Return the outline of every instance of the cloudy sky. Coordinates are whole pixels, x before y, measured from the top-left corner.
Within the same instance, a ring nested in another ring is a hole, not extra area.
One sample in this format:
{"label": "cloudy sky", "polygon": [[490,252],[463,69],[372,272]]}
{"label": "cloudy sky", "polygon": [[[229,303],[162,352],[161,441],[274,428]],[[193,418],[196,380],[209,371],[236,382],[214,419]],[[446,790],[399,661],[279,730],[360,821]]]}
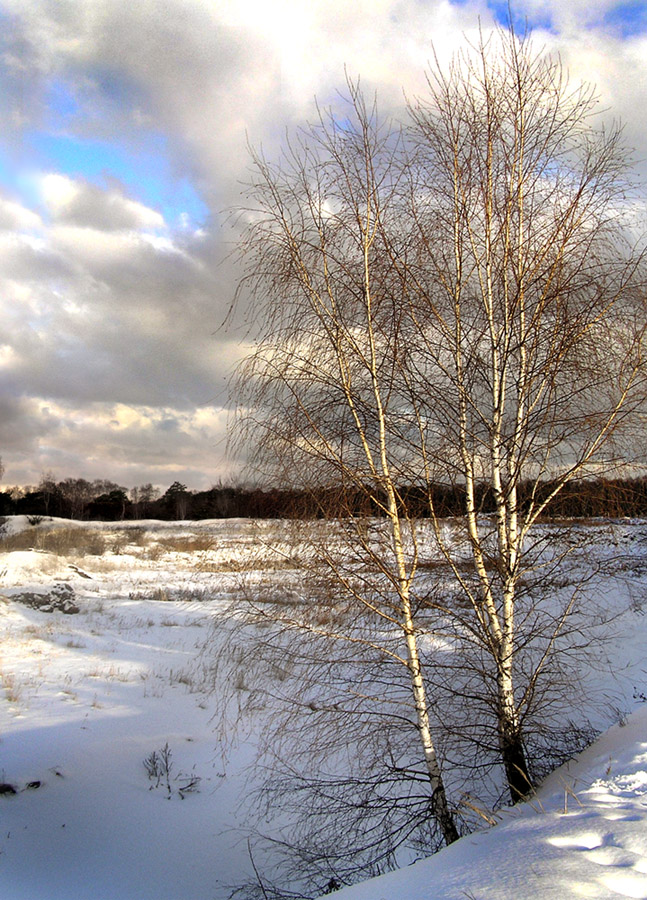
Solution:
{"label": "cloudy sky", "polygon": [[[6,468],[4,484],[35,483],[46,470],[57,477],[109,478],[127,486],[150,481],[165,487],[177,478],[196,489],[235,475],[236,463],[226,459],[227,376],[240,353],[241,334],[220,329],[235,287],[236,274],[227,256],[234,237],[225,210],[236,204],[248,161],[245,136],[269,156],[276,154],[286,130],[313,116],[313,97],[323,104],[333,101],[344,79],[344,65],[389,106],[401,103],[402,87],[411,95],[421,92],[432,43],[444,59],[481,25],[486,29],[503,16],[507,3],[473,0],[0,0],[0,452]],[[623,120],[644,182],[647,176],[647,0],[515,0],[515,16],[532,24],[537,42],[560,53],[573,78],[596,82],[604,108]]]}

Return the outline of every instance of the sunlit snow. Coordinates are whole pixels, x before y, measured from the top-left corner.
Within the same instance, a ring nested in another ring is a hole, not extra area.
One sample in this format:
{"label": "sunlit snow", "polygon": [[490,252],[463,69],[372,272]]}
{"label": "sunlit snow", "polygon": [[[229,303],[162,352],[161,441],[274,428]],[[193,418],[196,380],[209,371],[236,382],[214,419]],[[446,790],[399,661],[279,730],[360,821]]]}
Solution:
{"label": "sunlit snow", "polygon": [[[87,548],[60,552],[20,549],[0,553],[0,781],[18,791],[0,796],[0,897],[10,900],[216,900],[251,872],[247,844],[239,830],[248,790],[243,771],[255,754],[254,730],[224,752],[218,725],[211,662],[219,637],[218,622],[239,588],[241,566],[262,583],[267,532],[283,525],[234,520],[191,523],[79,523],[47,520],[35,526],[18,516],[3,525],[5,536],[33,529],[79,529]],[[647,640],[647,546],[634,538],[646,523],[622,522],[611,525],[614,540],[591,535],[592,553],[618,563],[607,583],[606,598],[618,611],[614,642],[597,691],[609,698],[606,715],[617,723],[575,760],[553,773],[531,802],[496,813],[497,825],[474,832],[432,858],[334,894],[341,900],[545,900],[559,898],[647,898],[647,671],[643,649]],[[19,602],[19,595],[45,589],[55,583],[71,585],[80,613],[43,612]],[[143,762],[168,747],[172,763],[168,780],[151,778]]]}

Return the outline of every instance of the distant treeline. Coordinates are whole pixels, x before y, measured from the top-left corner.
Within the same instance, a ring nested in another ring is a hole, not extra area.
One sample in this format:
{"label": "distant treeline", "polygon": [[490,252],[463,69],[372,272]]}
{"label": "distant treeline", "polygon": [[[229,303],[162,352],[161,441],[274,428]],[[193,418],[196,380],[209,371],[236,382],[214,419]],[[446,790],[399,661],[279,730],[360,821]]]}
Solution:
{"label": "distant treeline", "polygon": [[[217,485],[205,491],[193,491],[176,481],[162,494],[150,484],[128,489],[108,481],[67,478],[59,482],[45,478],[37,487],[0,492],[0,515],[56,516],[65,518],[115,521],[147,518],[168,520],[242,517],[259,518],[320,518],[353,515],[380,516],[383,512],[383,500],[375,490],[327,488],[317,490],[263,489],[257,487]],[[554,517],[647,516],[647,477],[631,479],[588,479],[570,483],[547,505],[546,516]],[[464,510],[464,489],[459,485],[438,485],[432,487],[431,496],[422,488],[408,487],[401,489],[401,500],[413,517],[428,517],[431,501],[438,516],[460,515]],[[540,501],[551,495],[553,485],[548,481],[537,485],[529,483],[521,487],[519,503],[525,509],[533,496]],[[478,493],[479,508],[485,513],[494,511],[493,495],[484,486]]]}

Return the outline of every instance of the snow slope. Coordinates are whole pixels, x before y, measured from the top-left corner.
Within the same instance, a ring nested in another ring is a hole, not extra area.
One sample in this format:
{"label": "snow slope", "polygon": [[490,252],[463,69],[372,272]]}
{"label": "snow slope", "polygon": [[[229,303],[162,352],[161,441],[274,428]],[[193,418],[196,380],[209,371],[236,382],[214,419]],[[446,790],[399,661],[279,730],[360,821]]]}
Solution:
{"label": "snow slope", "polygon": [[503,812],[496,826],[468,836],[432,857],[409,867],[334,893],[335,900],[522,900],[559,900],[578,897],[599,900],[618,898],[647,898],[647,707],[643,705],[622,725],[614,726],[576,760],[553,773],[533,801]]}

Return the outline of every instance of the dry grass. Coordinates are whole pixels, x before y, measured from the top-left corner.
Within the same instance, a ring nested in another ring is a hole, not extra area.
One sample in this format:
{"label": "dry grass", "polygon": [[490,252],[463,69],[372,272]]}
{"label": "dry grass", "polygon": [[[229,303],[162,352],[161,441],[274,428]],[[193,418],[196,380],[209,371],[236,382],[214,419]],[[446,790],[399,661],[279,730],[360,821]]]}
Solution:
{"label": "dry grass", "polygon": [[266,572],[292,570],[300,569],[301,565],[297,561],[278,555],[274,557],[248,558],[208,559],[200,561],[197,567],[200,572],[207,573],[234,573],[257,572],[261,571]]}
{"label": "dry grass", "polygon": [[177,588],[160,587],[149,590],[138,590],[129,592],[129,600],[140,601],[169,602],[194,603],[206,602],[213,599],[213,593],[208,587]]}
{"label": "dry grass", "polygon": [[214,549],[214,537],[207,535],[173,535],[166,537],[160,537],[157,541],[157,546],[161,548],[163,552],[170,553],[187,553],[204,552]]}
{"label": "dry grass", "polygon": [[[452,565],[444,558],[429,560],[423,560],[418,563],[418,570],[423,571],[436,571],[448,573],[452,571]],[[472,558],[461,558],[453,561],[453,565],[458,572],[471,573],[475,572],[475,564]],[[497,561],[485,557],[484,564],[486,571],[495,571],[497,568]]]}
{"label": "dry grass", "polygon": [[194,676],[189,670],[175,670],[171,669],[169,673],[169,682],[171,685],[178,684],[184,685],[190,689],[194,687]]}
{"label": "dry grass", "polygon": [[72,649],[81,649],[86,648],[87,645],[81,640],[77,638],[71,638],[65,642],[65,647]]}
{"label": "dry grass", "polygon": [[168,602],[175,600],[175,599],[165,587],[159,587],[148,591],[136,591],[130,592],[128,596],[130,600],[141,601]]}
{"label": "dry grass", "polygon": [[164,548],[160,546],[159,542],[154,542],[147,547],[144,553],[144,558],[152,562],[158,562],[164,554]]}
{"label": "dry grass", "polygon": [[[101,557],[108,553],[117,556],[135,553],[141,558],[154,563],[173,553],[192,558],[189,563],[194,570],[207,574],[258,572],[278,572],[298,569],[302,566],[292,553],[265,553],[254,544],[235,547],[238,552],[235,556],[219,545],[217,538],[207,533],[197,533],[160,535],[152,534],[143,527],[113,528],[107,531],[81,525],[52,528],[41,527],[37,525],[13,535],[0,536],[0,552],[32,550],[46,552],[59,557]],[[101,564],[102,568],[110,562],[104,559]],[[165,599],[159,596],[152,599]]]}
{"label": "dry grass", "polygon": [[128,549],[147,547],[149,541],[149,537],[143,527],[134,527],[114,532],[110,535],[109,548],[114,555],[120,555]]}
{"label": "dry grass", "polygon": [[6,700],[11,703],[18,703],[21,698],[21,687],[15,674],[2,670],[0,673],[0,684],[5,692]]}
{"label": "dry grass", "polygon": [[105,538],[99,531],[82,527],[72,527],[43,530],[37,528],[27,529],[16,534],[0,538],[0,551],[5,552],[31,550],[37,550],[51,553],[58,556],[102,556],[106,549]]}

